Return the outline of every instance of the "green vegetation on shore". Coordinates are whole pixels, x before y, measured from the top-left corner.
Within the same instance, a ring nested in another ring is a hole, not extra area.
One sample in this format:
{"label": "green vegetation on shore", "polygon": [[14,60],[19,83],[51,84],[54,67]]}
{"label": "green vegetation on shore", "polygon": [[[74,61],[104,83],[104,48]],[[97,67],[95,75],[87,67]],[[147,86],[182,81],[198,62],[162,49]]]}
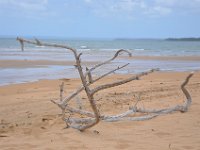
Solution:
{"label": "green vegetation on shore", "polygon": [[193,38],[168,38],[164,40],[171,41],[200,41],[200,36],[199,38],[195,38],[191,37]]}

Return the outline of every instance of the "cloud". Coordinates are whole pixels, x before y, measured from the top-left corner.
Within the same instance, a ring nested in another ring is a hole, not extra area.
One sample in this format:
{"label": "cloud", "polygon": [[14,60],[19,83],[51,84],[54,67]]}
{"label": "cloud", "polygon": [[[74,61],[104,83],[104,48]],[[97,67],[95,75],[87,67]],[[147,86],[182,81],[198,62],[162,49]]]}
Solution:
{"label": "cloud", "polygon": [[172,11],[170,8],[159,6],[155,6],[153,7],[149,7],[148,9],[144,10],[144,14],[145,14],[150,17],[159,17],[168,15],[173,12]]}
{"label": "cloud", "polygon": [[19,0],[21,1],[17,0],[0,0],[0,4],[3,5],[10,6],[8,7],[16,8],[24,10],[25,9],[30,11],[33,10],[43,10],[45,9],[47,4],[48,4],[48,0]]}
{"label": "cloud", "polygon": [[48,14],[47,11],[48,11],[47,7],[48,3],[48,0],[0,0],[0,13],[5,14],[7,11],[7,15],[10,16],[22,16],[28,18],[30,17],[39,18],[40,16]]}
{"label": "cloud", "polygon": [[186,14],[195,13],[199,13],[200,11],[200,0],[181,0],[181,3],[180,0],[143,0],[108,0],[104,1],[100,0],[85,0],[83,1],[87,4],[86,5],[90,6],[91,11],[100,16],[107,17],[119,16],[126,17],[131,17],[133,18],[138,15],[143,15],[149,17],[155,16],[160,17],[166,16],[177,12],[181,14],[182,13]]}
{"label": "cloud", "polygon": [[163,17],[172,15],[176,14],[185,14],[200,13],[200,0],[180,0],[164,0],[60,0],[59,2],[55,0],[0,0],[0,15],[8,14],[6,16],[14,16],[31,17],[40,18],[48,16],[74,16],[68,14],[77,14],[77,16],[91,15],[91,16],[116,19],[133,19],[141,17],[143,18],[148,17]]}
{"label": "cloud", "polygon": [[140,15],[151,16],[157,14],[155,15],[162,16],[171,13],[171,9],[163,6],[155,5],[155,4],[154,0],[153,3],[148,3],[148,1],[146,0],[108,0],[104,1],[100,0],[90,0],[89,4],[88,1],[84,0],[87,6],[88,5],[90,8],[92,13],[96,14],[97,16],[110,17],[120,17],[125,19],[126,18],[133,18],[136,16]]}
{"label": "cloud", "polygon": [[144,2],[139,0],[108,0],[104,1],[100,0],[89,0],[89,3],[88,0],[84,0],[85,2],[88,6],[92,13],[96,14],[97,16],[104,17],[129,17],[133,15],[138,10],[146,7]]}
{"label": "cloud", "polygon": [[93,2],[92,1],[92,0],[83,0],[87,3]]}
{"label": "cloud", "polygon": [[155,5],[159,5],[160,6],[169,8],[173,10],[174,11],[184,11],[188,13],[192,12],[190,11],[192,10],[200,12],[200,0],[182,0],[180,3],[180,0],[155,0]]}

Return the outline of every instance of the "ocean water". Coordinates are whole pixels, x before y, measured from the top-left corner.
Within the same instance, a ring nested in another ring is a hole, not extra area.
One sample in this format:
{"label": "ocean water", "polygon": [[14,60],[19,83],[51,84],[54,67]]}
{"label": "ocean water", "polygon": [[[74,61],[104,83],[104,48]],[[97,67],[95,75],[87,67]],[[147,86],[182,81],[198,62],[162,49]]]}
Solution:
{"label": "ocean water", "polygon": [[[128,40],[122,39],[39,39],[44,42],[62,44],[67,45],[72,47],[83,53],[82,57],[82,61],[86,60],[89,61],[102,61],[112,57],[116,50],[121,49],[126,49],[130,51],[134,56],[200,56],[200,42],[196,41],[168,41],[160,39],[137,39],[133,40],[127,39]],[[25,51],[21,53],[20,45],[15,38],[0,38],[0,60],[41,60],[62,61],[66,60],[73,61],[74,57],[70,51],[64,49],[45,47],[41,47],[29,44],[25,44]],[[9,84],[33,81],[41,79],[52,79],[63,78],[78,77],[76,69],[72,66],[59,66],[54,65],[50,66],[46,66],[23,68],[17,68],[13,67],[5,68],[0,68],[0,85],[4,85]],[[96,76],[100,75],[102,71],[108,71],[112,68],[122,65],[125,63],[130,63],[129,66],[116,73],[136,73],[148,70],[152,68],[159,68],[164,71],[191,71],[200,70],[200,61],[180,61],[172,60],[174,61],[160,60],[130,60],[116,59],[113,63],[105,66],[94,72]]]}

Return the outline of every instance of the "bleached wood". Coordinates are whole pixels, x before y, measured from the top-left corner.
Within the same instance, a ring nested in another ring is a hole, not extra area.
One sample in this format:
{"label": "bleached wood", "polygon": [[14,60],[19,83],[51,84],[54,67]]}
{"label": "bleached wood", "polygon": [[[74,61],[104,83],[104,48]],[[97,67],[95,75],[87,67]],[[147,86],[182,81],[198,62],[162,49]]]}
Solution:
{"label": "bleached wood", "polygon": [[102,90],[113,87],[117,86],[130,82],[134,80],[138,80],[141,76],[147,75],[154,72],[158,70],[159,69],[152,69],[149,71],[140,73],[140,74],[132,76],[132,77],[119,81],[118,81],[111,83],[110,83],[103,85],[97,87],[92,90],[92,94],[93,94],[101,90]]}
{"label": "bleached wood", "polygon": [[64,86],[64,82],[62,82],[62,84],[60,86],[60,101],[64,100],[63,99]]}
{"label": "bleached wood", "polygon": [[21,48],[21,51],[24,51],[24,43],[22,39],[18,37],[15,39],[18,40],[20,44]]}
{"label": "bleached wood", "polygon": [[109,63],[118,57],[121,52],[124,52],[128,54],[130,58],[132,55],[129,51],[122,49],[121,49],[119,50],[115,53],[113,57],[105,61],[94,66],[88,70],[85,74],[85,76],[90,72],[91,72],[97,68],[101,66]]}
{"label": "bleached wood", "polygon": [[[88,74],[88,80],[91,85],[93,83],[93,81],[92,77],[91,72],[88,72],[87,76]],[[86,66],[86,72],[89,71],[89,70]]]}
{"label": "bleached wood", "polygon": [[129,65],[129,63],[126,64],[122,66],[120,66],[115,69],[108,72],[93,80],[93,83],[107,76],[112,73],[125,67]]}
{"label": "bleached wood", "polygon": [[[108,72],[95,79],[93,79],[92,75],[92,71],[99,67],[109,63],[118,57],[120,53],[124,52],[131,56],[131,54],[128,50],[121,49],[116,52],[113,57],[103,62],[96,65],[90,69],[86,68],[87,69],[85,73],[83,73],[80,57],[81,57],[82,53],[78,53],[76,49],[70,47],[65,45],[54,44],[48,43],[44,43],[36,39],[34,41],[21,38],[18,37],[17,40],[20,42],[22,51],[24,51],[24,43],[32,44],[40,46],[45,46],[61,48],[67,49],[73,52],[77,69],[82,83],[82,86],[75,91],[75,92],[64,98],[63,96],[64,86],[64,82],[60,86],[60,100],[56,101],[51,101],[56,104],[61,108],[62,112],[63,119],[66,123],[68,127],[74,128],[83,131],[97,124],[100,120],[109,122],[126,120],[135,121],[141,121],[151,119],[158,116],[174,112],[176,111],[185,112],[187,111],[192,102],[192,99],[189,93],[185,87],[188,83],[190,79],[193,75],[193,73],[189,74],[181,85],[181,89],[187,100],[181,105],[176,105],[168,108],[160,109],[153,109],[137,108],[137,104],[140,100],[140,96],[136,97],[137,99],[135,105],[131,107],[126,111],[116,115],[107,115],[101,114],[97,108],[94,97],[95,93],[105,89],[110,88],[124,84],[138,79],[143,76],[154,72],[159,70],[155,69],[152,69],[146,72],[141,73],[120,81],[116,81],[111,83],[107,83],[103,85],[98,86],[90,90],[90,85],[105,77],[114,72],[127,66],[128,64],[122,66]],[[71,100],[83,91],[84,89],[88,99],[88,100],[92,109],[92,112],[84,110],[80,107],[79,108],[75,108],[68,106],[70,100]],[[88,118],[76,118],[72,117],[76,113],[82,115]],[[137,116],[133,115],[137,113],[139,114]],[[66,115],[68,113],[71,115]]]}

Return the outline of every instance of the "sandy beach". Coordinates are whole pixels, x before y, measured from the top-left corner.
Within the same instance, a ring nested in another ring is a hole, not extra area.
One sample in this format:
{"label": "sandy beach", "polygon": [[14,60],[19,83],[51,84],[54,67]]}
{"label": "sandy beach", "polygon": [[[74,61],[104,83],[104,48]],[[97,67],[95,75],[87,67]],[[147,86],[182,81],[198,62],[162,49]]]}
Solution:
{"label": "sandy beach", "polygon": [[[137,121],[105,122],[101,121],[98,125],[84,132],[80,132],[74,129],[65,129],[65,123],[61,120],[60,109],[54,104],[49,101],[59,98],[59,86],[63,81],[65,86],[64,94],[67,95],[72,92],[80,85],[80,79],[41,80],[36,82],[2,86],[0,88],[0,139],[0,146],[2,150],[27,149],[100,149],[107,149],[111,150],[118,149],[142,149],[147,150],[151,149],[175,150],[197,150],[200,146],[200,103],[199,99],[200,87],[200,73],[196,71],[187,87],[191,94],[193,101],[187,113],[176,112],[172,114],[160,116],[150,120],[141,122]],[[118,112],[122,112],[135,102],[133,95],[141,93],[141,100],[138,104],[138,107],[149,108],[163,108],[183,103],[185,98],[180,89],[180,85],[188,74],[188,72],[156,72],[140,79],[121,86],[100,92],[96,95],[96,99],[103,98],[98,101],[99,108],[101,113],[114,114]],[[101,84],[115,80],[121,80],[131,75],[112,75],[100,81],[96,84]],[[85,108],[89,107],[87,103]],[[84,96],[80,98],[85,99]]]}
{"label": "sandy beach", "polygon": [[0,0],[1,29],[0,34],[0,150],[200,150],[200,23],[200,0],[185,0],[181,3],[177,0],[109,0],[104,1],[96,0],[62,0],[58,1],[52,0]]}

